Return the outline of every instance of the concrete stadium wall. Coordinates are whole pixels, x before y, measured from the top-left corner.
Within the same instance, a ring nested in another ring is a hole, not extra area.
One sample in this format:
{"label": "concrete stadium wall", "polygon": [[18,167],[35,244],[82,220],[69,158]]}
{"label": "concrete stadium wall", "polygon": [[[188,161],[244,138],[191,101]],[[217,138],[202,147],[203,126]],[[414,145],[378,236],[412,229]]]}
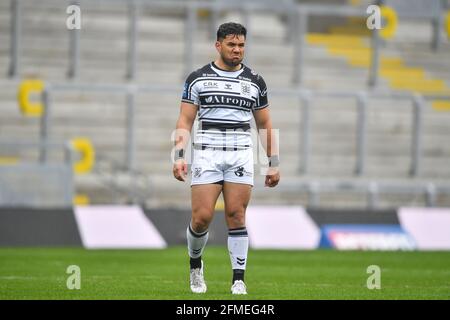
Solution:
{"label": "concrete stadium wall", "polygon": [[2,208],[0,211],[0,246],[81,246],[82,243],[72,209],[53,209],[45,210],[12,208]]}
{"label": "concrete stadium wall", "polygon": [[[247,213],[247,228],[249,232],[250,247],[254,249],[314,249],[320,247],[327,247],[342,250],[354,249],[371,250],[450,250],[450,208],[402,208],[390,210],[366,211],[358,210],[314,209],[297,206],[249,206]],[[158,249],[173,245],[185,245],[186,227],[190,220],[190,211],[167,209],[159,210],[143,210],[137,206],[82,206],[73,208],[46,210],[11,208],[0,208],[0,246],[83,246],[89,249]],[[210,227],[209,245],[227,245],[227,230],[223,212],[218,211]]]}

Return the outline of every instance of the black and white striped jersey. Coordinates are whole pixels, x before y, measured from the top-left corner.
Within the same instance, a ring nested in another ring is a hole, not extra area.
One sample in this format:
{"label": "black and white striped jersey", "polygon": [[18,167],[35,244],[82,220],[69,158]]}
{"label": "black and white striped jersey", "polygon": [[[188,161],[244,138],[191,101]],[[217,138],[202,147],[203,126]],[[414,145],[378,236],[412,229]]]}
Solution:
{"label": "black and white striped jersey", "polygon": [[198,107],[198,115],[199,127],[194,141],[196,145],[220,147],[224,146],[242,148],[249,148],[252,144],[251,140],[250,123],[253,116],[253,111],[268,107],[267,87],[263,78],[255,72],[243,64],[240,70],[231,72],[220,69],[213,62],[191,73],[186,80],[182,97],[183,102],[190,103]]}

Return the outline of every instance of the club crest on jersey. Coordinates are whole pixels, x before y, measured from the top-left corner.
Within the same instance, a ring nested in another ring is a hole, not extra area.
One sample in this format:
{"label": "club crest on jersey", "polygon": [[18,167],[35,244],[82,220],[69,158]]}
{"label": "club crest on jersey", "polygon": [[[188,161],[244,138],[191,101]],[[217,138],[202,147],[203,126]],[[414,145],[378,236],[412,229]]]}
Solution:
{"label": "club crest on jersey", "polygon": [[239,82],[241,83],[241,94],[244,96],[250,96],[251,94],[251,85],[248,83],[243,81]]}

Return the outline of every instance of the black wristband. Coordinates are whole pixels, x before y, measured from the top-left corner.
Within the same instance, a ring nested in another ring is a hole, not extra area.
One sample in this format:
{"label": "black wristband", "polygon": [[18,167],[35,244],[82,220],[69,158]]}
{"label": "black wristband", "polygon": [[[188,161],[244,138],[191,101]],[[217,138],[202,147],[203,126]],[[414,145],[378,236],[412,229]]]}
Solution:
{"label": "black wristband", "polygon": [[278,155],[274,155],[269,157],[269,167],[279,167],[280,161],[279,162],[279,157]]}
{"label": "black wristband", "polygon": [[184,149],[176,149],[174,153],[174,162],[175,162],[180,159],[184,159]]}

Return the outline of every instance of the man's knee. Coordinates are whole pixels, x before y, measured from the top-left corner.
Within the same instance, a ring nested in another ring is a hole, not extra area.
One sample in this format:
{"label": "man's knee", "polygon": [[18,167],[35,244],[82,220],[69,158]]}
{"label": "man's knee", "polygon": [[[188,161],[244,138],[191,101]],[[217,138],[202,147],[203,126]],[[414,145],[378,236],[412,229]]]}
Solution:
{"label": "man's knee", "polygon": [[240,209],[230,210],[226,210],[226,215],[228,220],[232,225],[236,227],[240,227],[245,225],[245,208],[238,208]]}
{"label": "man's knee", "polygon": [[212,218],[212,213],[202,210],[194,210],[192,215],[191,224],[193,231],[199,233],[203,232],[207,230]]}

